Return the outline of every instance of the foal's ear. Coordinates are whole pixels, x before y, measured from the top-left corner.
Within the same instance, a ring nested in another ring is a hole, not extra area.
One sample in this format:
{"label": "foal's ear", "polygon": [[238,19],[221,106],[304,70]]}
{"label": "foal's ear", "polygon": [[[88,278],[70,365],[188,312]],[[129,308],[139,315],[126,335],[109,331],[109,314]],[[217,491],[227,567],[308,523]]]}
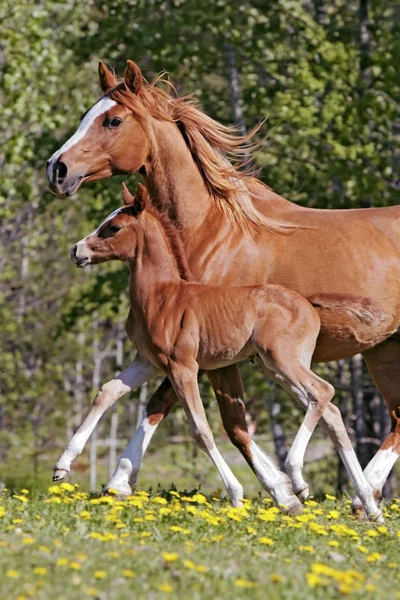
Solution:
{"label": "foal's ear", "polygon": [[135,210],[136,215],[141,213],[146,207],[149,201],[149,195],[147,189],[143,184],[139,183],[135,197],[133,206]]}
{"label": "foal's ear", "polygon": [[140,90],[142,86],[143,82],[143,77],[140,69],[138,65],[132,61],[128,59],[126,68],[124,74],[124,80],[127,87],[129,89],[134,93],[137,94]]}
{"label": "foal's ear", "polygon": [[99,81],[100,87],[103,92],[107,92],[111,88],[115,86],[117,82],[115,75],[110,71],[102,61],[99,61],[98,66]]}
{"label": "foal's ear", "polygon": [[133,205],[135,201],[135,197],[131,194],[125,183],[122,183],[122,193],[123,201],[125,206],[131,206]]}

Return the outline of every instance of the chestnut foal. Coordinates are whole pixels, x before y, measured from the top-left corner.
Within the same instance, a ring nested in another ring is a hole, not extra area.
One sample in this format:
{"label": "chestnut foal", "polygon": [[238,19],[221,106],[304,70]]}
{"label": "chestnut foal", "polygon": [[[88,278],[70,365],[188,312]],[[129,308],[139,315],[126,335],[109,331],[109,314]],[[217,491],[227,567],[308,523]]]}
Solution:
{"label": "chestnut foal", "polygon": [[[130,310],[127,322],[127,332],[143,360],[151,364],[155,372],[162,372],[168,376],[188,418],[192,435],[199,446],[212,459],[220,474],[234,506],[240,505],[243,489],[215,446],[200,396],[197,380],[199,369],[213,370],[258,354],[264,371],[293,395],[306,409],[306,414],[287,458],[287,469],[296,494],[307,498],[308,486],[301,475],[305,450],[314,429],[334,393],[334,388],[312,372],[309,367],[320,328],[319,315],[308,301],[296,293],[278,285],[265,285],[218,288],[192,282],[178,231],[165,214],[159,213],[151,204],[144,186],[140,185],[135,199],[123,185],[124,207],[115,211],[91,234],[76,244],[71,251],[72,260],[80,267],[116,259],[126,262],[130,271]],[[92,420],[97,421],[102,408],[94,401]],[[84,436],[90,419],[90,413],[81,428]],[[297,502],[285,508],[293,512],[299,509]],[[294,496],[289,491],[288,500]]]}

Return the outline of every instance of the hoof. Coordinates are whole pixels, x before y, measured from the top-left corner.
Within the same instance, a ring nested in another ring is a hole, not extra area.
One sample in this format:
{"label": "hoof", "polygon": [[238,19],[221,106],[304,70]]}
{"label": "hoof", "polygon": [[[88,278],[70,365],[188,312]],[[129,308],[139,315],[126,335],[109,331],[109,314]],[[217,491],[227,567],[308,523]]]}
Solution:
{"label": "hoof", "polygon": [[296,495],[301,503],[304,504],[304,502],[308,499],[309,495],[309,488],[308,486],[302,490],[298,491],[295,491]]}
{"label": "hoof", "polygon": [[110,495],[120,499],[123,499],[128,497],[132,495],[133,493],[132,489],[129,484],[125,484],[118,486],[118,488],[110,486],[104,487],[102,491],[102,495],[106,496]]}
{"label": "hoof", "polygon": [[286,510],[287,514],[291,516],[295,516],[301,514],[303,510],[303,506],[302,504],[297,497],[295,497],[295,501],[293,501],[290,505],[286,506]]}
{"label": "hoof", "polygon": [[379,510],[375,513],[370,515],[369,519],[374,522],[379,523],[383,523],[385,522],[384,517],[382,511]]}
{"label": "hoof", "polygon": [[60,468],[60,469],[56,467],[54,470],[53,474],[52,481],[60,481],[68,477],[70,473],[68,470]]}

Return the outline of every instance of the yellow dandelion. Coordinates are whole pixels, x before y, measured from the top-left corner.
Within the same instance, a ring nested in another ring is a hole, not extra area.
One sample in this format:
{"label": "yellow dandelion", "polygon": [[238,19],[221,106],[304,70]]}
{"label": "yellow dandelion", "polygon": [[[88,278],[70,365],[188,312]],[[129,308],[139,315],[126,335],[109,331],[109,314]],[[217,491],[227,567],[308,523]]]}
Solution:
{"label": "yellow dandelion", "polygon": [[258,543],[266,545],[271,546],[275,543],[274,542],[271,538],[267,537],[262,537],[258,539]]}
{"label": "yellow dandelion", "polygon": [[33,573],[36,575],[46,575],[47,573],[47,569],[44,567],[36,567],[33,569]]}
{"label": "yellow dandelion", "polygon": [[37,541],[32,537],[27,537],[22,539],[22,543],[26,545],[34,544]]}
{"label": "yellow dandelion", "polygon": [[171,593],[173,589],[171,585],[166,582],[163,582],[160,586],[160,590],[165,593]]}
{"label": "yellow dandelion", "polygon": [[177,561],[179,557],[179,554],[175,552],[163,552],[162,554],[162,558],[163,558],[165,562],[170,563]]}
{"label": "yellow dandelion", "polygon": [[100,595],[101,591],[98,589],[94,587],[89,587],[91,588],[86,588],[86,593],[90,596],[96,597]]}
{"label": "yellow dandelion", "polygon": [[367,562],[377,562],[383,559],[384,558],[382,554],[378,552],[374,552],[370,554],[366,557]]}
{"label": "yellow dandelion", "polygon": [[126,569],[122,571],[122,574],[124,577],[131,578],[135,576],[135,572],[129,569]]}
{"label": "yellow dandelion", "polygon": [[56,563],[57,566],[64,566],[68,564],[68,562],[69,562],[67,558],[59,558]]}
{"label": "yellow dandelion", "polygon": [[107,576],[107,572],[102,570],[97,570],[96,572],[95,570],[94,577],[97,579],[105,579]]}
{"label": "yellow dandelion", "polygon": [[6,572],[6,576],[10,578],[18,578],[20,574],[18,571],[10,569]]}
{"label": "yellow dandelion", "polygon": [[165,505],[167,504],[167,500],[165,498],[157,496],[157,497],[152,498],[151,502],[155,504]]}
{"label": "yellow dandelion", "polygon": [[336,497],[328,494],[325,494],[326,499],[331,500],[336,500]]}
{"label": "yellow dandelion", "polygon": [[274,583],[280,583],[283,581],[283,577],[282,576],[278,574],[273,573],[269,575],[269,579]]}
{"label": "yellow dandelion", "polygon": [[69,567],[73,570],[80,570],[81,568],[81,564],[78,562],[72,561],[71,563],[70,561]]}
{"label": "yellow dandelion", "polygon": [[302,545],[298,546],[298,550],[301,551],[312,553],[315,553],[315,549],[311,546]]}
{"label": "yellow dandelion", "polygon": [[329,540],[328,543],[329,546],[333,547],[337,547],[339,546],[339,542],[336,540]]}
{"label": "yellow dandelion", "polygon": [[242,578],[238,578],[237,580],[236,578],[235,584],[237,587],[244,588],[252,588],[256,587],[256,583],[252,581],[247,580]]}

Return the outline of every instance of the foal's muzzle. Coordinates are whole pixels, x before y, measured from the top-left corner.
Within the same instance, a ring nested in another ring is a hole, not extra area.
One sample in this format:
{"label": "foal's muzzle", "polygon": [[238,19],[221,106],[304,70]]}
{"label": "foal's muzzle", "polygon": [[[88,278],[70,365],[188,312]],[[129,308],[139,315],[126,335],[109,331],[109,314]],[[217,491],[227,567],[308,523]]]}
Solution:
{"label": "foal's muzzle", "polygon": [[79,267],[82,268],[86,266],[90,261],[89,257],[87,256],[82,256],[78,255],[78,245],[76,244],[71,248],[70,253],[71,260]]}

